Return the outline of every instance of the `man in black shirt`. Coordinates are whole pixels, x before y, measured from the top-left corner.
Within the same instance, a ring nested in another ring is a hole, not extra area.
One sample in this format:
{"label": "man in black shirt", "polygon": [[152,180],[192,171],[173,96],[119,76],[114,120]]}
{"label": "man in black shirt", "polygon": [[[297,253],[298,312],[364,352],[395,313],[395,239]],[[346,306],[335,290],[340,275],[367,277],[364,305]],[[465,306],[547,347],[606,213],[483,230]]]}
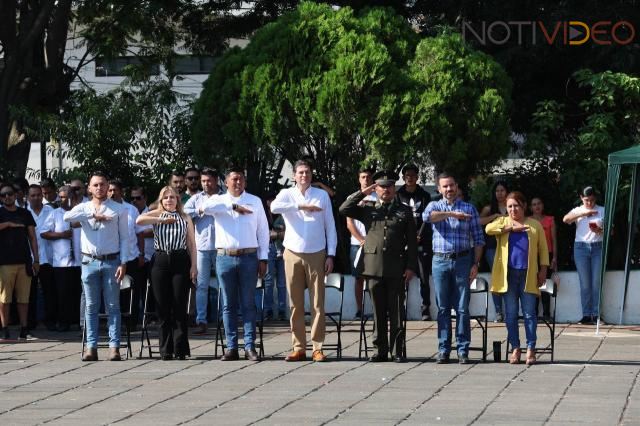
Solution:
{"label": "man in black shirt", "polygon": [[429,278],[431,274],[432,248],[432,230],[429,224],[423,226],[422,213],[425,209],[431,200],[431,196],[417,184],[419,170],[416,165],[410,164],[403,167],[402,171],[403,179],[405,183],[397,192],[396,197],[403,204],[410,207],[413,211],[414,218],[416,222],[418,245],[418,274],[421,283],[420,287],[420,291],[422,299],[422,320],[427,321],[431,320],[430,313],[430,295]]}
{"label": "man in black shirt", "polygon": [[0,189],[0,201],[4,207],[0,209],[0,319],[2,323],[3,331],[1,338],[6,340],[10,339],[9,324],[9,310],[14,290],[16,294],[18,313],[21,326],[19,338],[26,339],[28,331],[27,325],[31,275],[39,273],[39,254],[35,231],[36,224],[32,215],[27,209],[16,206],[16,192],[10,184],[1,184]]}

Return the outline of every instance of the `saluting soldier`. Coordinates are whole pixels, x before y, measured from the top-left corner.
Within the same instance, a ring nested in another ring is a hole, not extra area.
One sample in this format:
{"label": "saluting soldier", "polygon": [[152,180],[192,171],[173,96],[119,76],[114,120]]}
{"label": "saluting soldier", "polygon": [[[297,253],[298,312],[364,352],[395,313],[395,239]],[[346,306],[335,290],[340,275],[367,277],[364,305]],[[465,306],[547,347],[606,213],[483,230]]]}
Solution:
{"label": "saluting soldier", "polygon": [[[417,269],[417,250],[416,227],[412,209],[397,201],[395,185],[398,175],[390,171],[377,172],[373,178],[375,183],[349,196],[340,207],[339,212],[343,215],[361,221],[365,226],[367,232],[361,256],[363,261],[359,265],[362,270],[362,276],[367,279],[373,305],[375,328],[373,344],[377,350],[369,360],[375,362],[387,361],[390,353],[396,362],[404,362],[404,331],[401,326],[402,307],[404,303],[404,285],[412,279]],[[378,200],[374,205],[360,203],[365,198],[375,190]],[[387,320],[390,324],[390,340],[387,334]]]}

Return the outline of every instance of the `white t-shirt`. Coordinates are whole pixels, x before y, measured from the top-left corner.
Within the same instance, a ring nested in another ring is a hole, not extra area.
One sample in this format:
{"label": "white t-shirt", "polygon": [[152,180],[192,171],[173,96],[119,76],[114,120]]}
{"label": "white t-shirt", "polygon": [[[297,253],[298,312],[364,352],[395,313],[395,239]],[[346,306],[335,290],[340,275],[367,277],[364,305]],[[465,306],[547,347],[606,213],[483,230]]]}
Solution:
{"label": "white t-shirt", "polygon": [[[600,242],[603,240],[603,236],[591,231],[588,224],[593,221],[599,221],[600,227],[604,221],[605,208],[601,206],[597,205],[595,207],[596,215],[586,217],[586,216],[579,217],[576,221],[576,231],[575,242]],[[570,214],[579,214],[588,211],[584,206],[580,206],[571,210]]]}
{"label": "white t-shirt", "polygon": [[[366,231],[365,227],[363,223],[353,218],[353,223],[356,228],[360,234],[364,237],[366,236]],[[374,192],[369,195],[363,199],[362,203],[367,202],[372,202],[370,201],[377,202],[377,194]],[[351,245],[360,246],[360,243],[352,234],[351,239]]]}

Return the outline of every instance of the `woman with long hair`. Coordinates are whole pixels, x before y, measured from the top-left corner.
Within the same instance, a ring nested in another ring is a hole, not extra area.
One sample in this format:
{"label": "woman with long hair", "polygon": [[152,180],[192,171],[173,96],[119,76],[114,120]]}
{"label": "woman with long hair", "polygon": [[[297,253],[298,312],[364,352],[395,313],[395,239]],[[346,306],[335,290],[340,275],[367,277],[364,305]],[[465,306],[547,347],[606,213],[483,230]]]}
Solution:
{"label": "woman with long hair", "polygon": [[[550,258],[550,266],[548,269],[547,278],[551,278],[551,273],[557,271],[557,237],[555,219],[553,216],[545,214],[545,208],[543,200],[540,196],[534,196],[531,200],[531,217],[539,221],[542,226],[544,231]],[[541,294],[543,310],[543,316],[546,320],[550,319],[550,294],[545,292]]]}
{"label": "woman with long hair", "polygon": [[[492,187],[490,204],[484,207],[480,213],[480,224],[484,226],[500,217],[505,217],[507,214],[506,201],[506,197],[509,192],[509,187],[505,181],[497,180]],[[493,264],[497,245],[496,240],[493,236],[487,235],[485,239],[485,251],[484,253],[485,259],[491,271]],[[503,300],[501,294],[492,293],[492,297],[496,314],[495,322],[502,322],[504,318],[503,313]]]}
{"label": "woman with long hair", "polygon": [[165,186],[160,192],[156,208],[139,216],[136,223],[140,225],[153,225],[155,253],[151,261],[151,285],[155,299],[160,328],[159,345],[162,360],[170,360],[174,358],[184,360],[190,353],[188,338],[188,321],[187,304],[190,286],[197,280],[195,234],[193,224],[189,216],[183,212],[180,196],[173,187]]}

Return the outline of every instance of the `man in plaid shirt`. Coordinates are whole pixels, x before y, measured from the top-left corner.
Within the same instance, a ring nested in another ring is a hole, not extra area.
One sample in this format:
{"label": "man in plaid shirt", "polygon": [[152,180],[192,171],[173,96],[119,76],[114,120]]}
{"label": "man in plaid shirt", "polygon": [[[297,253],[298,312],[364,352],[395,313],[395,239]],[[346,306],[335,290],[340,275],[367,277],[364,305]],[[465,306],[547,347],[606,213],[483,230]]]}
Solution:
{"label": "man in plaid shirt", "polygon": [[439,351],[437,363],[441,364],[449,362],[451,347],[451,308],[455,309],[457,317],[456,326],[456,338],[459,364],[468,364],[468,352],[471,338],[469,308],[470,289],[468,284],[476,278],[484,244],[484,239],[478,213],[474,206],[458,199],[458,186],[454,177],[447,173],[441,173],[437,179],[439,192],[444,196],[441,200],[429,203],[423,214],[423,222],[431,223],[433,231],[432,245],[433,249],[432,272],[436,296],[438,329]]}

